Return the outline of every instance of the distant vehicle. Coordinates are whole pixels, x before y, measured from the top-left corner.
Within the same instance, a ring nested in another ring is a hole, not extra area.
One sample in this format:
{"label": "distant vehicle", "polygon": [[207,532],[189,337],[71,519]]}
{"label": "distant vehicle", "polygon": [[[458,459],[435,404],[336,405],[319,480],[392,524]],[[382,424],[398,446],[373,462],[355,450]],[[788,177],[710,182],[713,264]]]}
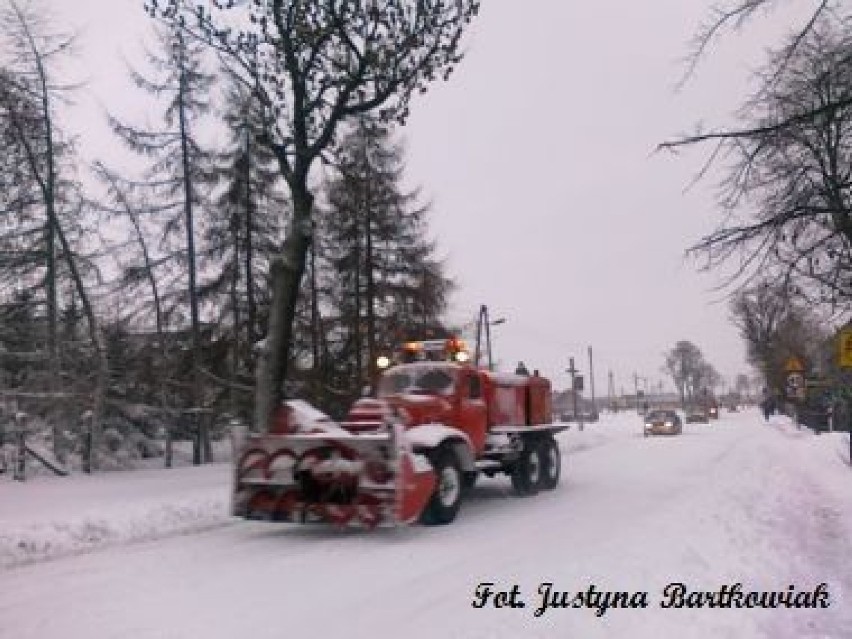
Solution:
{"label": "distant vehicle", "polygon": [[599,413],[595,411],[579,411],[576,416],[570,412],[561,413],[559,416],[560,421],[566,423],[583,421],[581,422],[588,423],[599,421]]}
{"label": "distant vehicle", "polygon": [[682,422],[680,417],[676,411],[672,410],[655,409],[648,412],[644,418],[644,425],[643,434],[646,436],[650,435],[665,434],[675,435],[682,433]]}
{"label": "distant vehicle", "polygon": [[719,402],[713,393],[706,389],[705,388],[698,400],[697,398],[695,403],[705,409],[709,418],[712,419],[719,419],[720,415]]}
{"label": "distant vehicle", "polygon": [[701,407],[692,407],[687,410],[685,418],[686,423],[709,423],[710,418],[707,410]]}

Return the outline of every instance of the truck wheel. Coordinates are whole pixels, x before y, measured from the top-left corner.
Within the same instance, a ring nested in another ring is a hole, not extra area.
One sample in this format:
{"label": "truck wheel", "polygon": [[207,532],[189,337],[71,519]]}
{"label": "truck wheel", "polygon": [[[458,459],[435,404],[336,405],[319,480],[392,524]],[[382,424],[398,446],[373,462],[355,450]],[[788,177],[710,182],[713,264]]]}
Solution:
{"label": "truck wheel", "polygon": [[463,486],[466,491],[469,491],[473,489],[477,481],[479,475],[478,471],[467,471],[463,473]]}
{"label": "truck wheel", "polygon": [[431,462],[437,479],[435,490],[420,518],[421,523],[428,525],[443,525],[451,523],[455,519],[461,504],[464,480],[459,461],[454,451],[449,446],[440,446],[430,457]]}
{"label": "truck wheel", "polygon": [[519,459],[515,462],[511,477],[512,485],[516,492],[522,496],[536,495],[540,487],[542,475],[542,459],[540,449],[536,442],[530,439],[526,439]]}
{"label": "truck wheel", "polygon": [[561,475],[561,454],[558,443],[552,435],[541,441],[540,451],[542,466],[541,487],[546,490],[554,489],[558,485]]}

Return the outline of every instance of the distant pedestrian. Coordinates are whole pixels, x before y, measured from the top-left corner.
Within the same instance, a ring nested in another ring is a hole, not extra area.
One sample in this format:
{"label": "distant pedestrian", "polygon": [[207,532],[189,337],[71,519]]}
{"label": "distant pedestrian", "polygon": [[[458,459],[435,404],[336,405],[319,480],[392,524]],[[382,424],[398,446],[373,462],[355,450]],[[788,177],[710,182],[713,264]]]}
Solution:
{"label": "distant pedestrian", "polygon": [[519,361],[515,371],[515,374],[527,376],[529,376],[529,372],[525,365],[522,361]]}
{"label": "distant pedestrian", "polygon": [[766,421],[768,421],[770,416],[775,412],[774,400],[770,397],[766,397],[761,404],[764,416]]}

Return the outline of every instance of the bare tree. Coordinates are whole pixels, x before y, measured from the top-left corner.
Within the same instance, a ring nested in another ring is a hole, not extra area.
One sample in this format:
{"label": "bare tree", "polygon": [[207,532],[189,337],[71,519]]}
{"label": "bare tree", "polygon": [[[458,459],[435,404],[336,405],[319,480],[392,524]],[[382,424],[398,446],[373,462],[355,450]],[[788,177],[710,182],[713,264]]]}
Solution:
{"label": "bare tree", "polygon": [[820,326],[801,306],[796,304],[784,287],[762,284],[739,292],[734,297],[731,304],[732,318],[747,346],[747,359],[761,374],[766,385],[781,390],[784,384],[784,363],[794,355],[808,365],[818,357],[818,352],[825,338],[824,333]]}
{"label": "bare tree", "polygon": [[[685,60],[685,69],[679,85],[685,84],[695,73],[701,61],[715,42],[729,33],[742,31],[762,14],[768,14],[783,4],[781,0],[731,0],[715,3],[709,8],[707,16],[699,26],[690,44]],[[771,51],[771,61],[764,77],[765,82],[755,95],[760,96],[782,76],[790,59],[797,55],[801,43],[806,40],[819,22],[828,16],[837,15],[843,5],[843,0],[809,0],[811,10],[802,24],[793,27],[786,41],[779,47]],[[701,132],[665,143],[661,146],[671,149],[698,142],[728,140],[734,138],[752,135],[767,129],[746,127]],[[809,119],[820,110],[818,106],[777,119],[768,126],[772,129],[780,128]]]}
{"label": "bare tree", "polygon": [[255,427],[263,429],[283,393],[300,285],[313,235],[313,193],[308,181],[311,167],[333,140],[339,123],[362,113],[377,112],[384,120],[406,120],[412,95],[426,90],[430,82],[441,76],[446,79],[461,59],[460,42],[463,30],[478,12],[479,0],[333,0],[321,3],[304,0],[256,0],[252,2],[209,2],[201,4],[184,0],[149,0],[144,4],[151,15],[177,23],[216,47],[254,90],[266,111],[266,142],[272,147],[290,191],[293,214],[282,250],[271,265],[272,303],[264,347],[259,364],[255,403]]}
{"label": "bare tree", "polygon": [[681,340],[666,354],[663,371],[670,375],[679,393],[682,407],[692,401],[705,389],[711,390],[720,384],[721,378],[712,366],[705,359],[700,349],[694,344],[687,340]]}
{"label": "bare tree", "polygon": [[736,376],[734,384],[734,389],[739,397],[739,401],[743,401],[750,397],[751,391],[751,382],[748,375],[741,373]]}
{"label": "bare tree", "polygon": [[722,377],[715,368],[708,362],[704,361],[692,374],[691,379],[691,384],[694,394],[702,393],[703,394],[714,393],[724,382]]}
{"label": "bare tree", "polygon": [[[827,107],[820,114],[799,123],[751,137],[738,139],[729,149],[732,162],[720,203],[728,212],[721,226],[691,249],[709,255],[711,266],[737,256],[741,259],[738,275],[749,275],[770,269],[798,294],[809,297],[811,301],[838,303],[850,298],[852,287],[848,275],[852,262],[852,207],[849,181],[852,164],[852,106],[828,108],[840,98],[852,94],[852,41],[820,26],[814,28],[789,62],[780,84],[751,108],[757,121],[766,121],[817,105]],[[752,205],[758,209],[754,218],[737,216],[738,211]]]}
{"label": "bare tree", "polygon": [[[690,254],[707,258],[706,269],[725,263],[737,265],[727,284],[756,277],[782,280],[789,291],[812,302],[844,308],[852,295],[849,273],[852,268],[852,221],[849,198],[852,118],[852,42],[845,2],[814,1],[808,19],[791,32],[783,44],[772,51],[758,78],[760,86],[741,109],[739,127],[697,133],[663,143],[660,148],[672,150],[703,143],[713,144],[703,176],[712,164],[726,161],[726,171],[718,201],[725,214],[717,228],[688,249]],[[781,4],[774,0],[737,0],[724,6],[716,5],[708,21],[699,30],[689,55],[688,76],[716,37],[730,29],[740,29],[757,14]]]}

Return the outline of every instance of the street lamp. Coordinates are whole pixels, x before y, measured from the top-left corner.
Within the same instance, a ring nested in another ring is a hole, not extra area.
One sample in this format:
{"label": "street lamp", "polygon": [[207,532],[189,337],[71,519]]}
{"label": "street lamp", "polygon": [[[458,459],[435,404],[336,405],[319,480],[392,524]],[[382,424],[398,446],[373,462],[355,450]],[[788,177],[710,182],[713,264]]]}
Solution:
{"label": "street lamp", "polygon": [[489,331],[490,327],[505,324],[506,320],[505,316],[489,322],[488,321],[486,330],[487,334],[488,362],[488,369],[493,371],[494,367],[492,356],[492,342],[490,330]]}
{"label": "street lamp", "polygon": [[490,327],[505,323],[506,319],[502,317],[495,320],[490,320],[488,314],[488,309],[486,305],[481,305],[477,321],[476,342],[476,348],[474,360],[474,365],[479,367],[479,362],[481,350],[481,343],[484,336],[487,351],[488,361],[488,370],[493,370],[493,364]]}

